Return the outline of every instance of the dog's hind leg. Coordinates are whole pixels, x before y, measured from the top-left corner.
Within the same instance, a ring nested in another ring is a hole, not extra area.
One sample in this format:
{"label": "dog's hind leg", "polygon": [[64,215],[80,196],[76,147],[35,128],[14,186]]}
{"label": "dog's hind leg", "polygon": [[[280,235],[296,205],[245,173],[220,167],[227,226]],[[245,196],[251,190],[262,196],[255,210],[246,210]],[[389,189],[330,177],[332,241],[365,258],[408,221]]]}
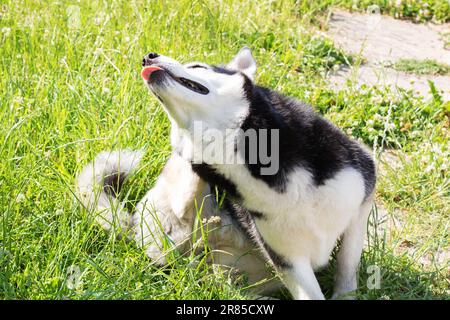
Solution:
{"label": "dog's hind leg", "polygon": [[155,184],[136,206],[136,211],[133,217],[133,222],[135,233],[135,239],[137,244],[145,249],[148,256],[158,264],[163,265],[166,261],[165,256],[167,252],[165,245],[169,241],[172,247],[184,252],[189,249],[189,243],[193,230],[193,225],[197,214],[196,205],[201,206],[203,199],[203,192],[205,188],[205,182],[192,171],[190,163],[183,159],[175,151],[171,156],[157,180]]}
{"label": "dog's hind leg", "polygon": [[370,197],[361,205],[359,214],[355,216],[345,231],[341,240],[341,245],[337,257],[337,271],[334,288],[333,299],[345,298],[350,299],[355,297],[349,294],[353,292],[357,289],[357,272],[364,244],[364,239],[366,234],[368,217],[370,213],[372,205],[372,198]]}
{"label": "dog's hind leg", "polygon": [[311,265],[309,261],[306,258],[305,260],[301,260],[294,263],[289,267],[284,268],[282,272],[282,278],[284,283],[292,295],[294,299],[299,300],[323,300],[325,299]]}

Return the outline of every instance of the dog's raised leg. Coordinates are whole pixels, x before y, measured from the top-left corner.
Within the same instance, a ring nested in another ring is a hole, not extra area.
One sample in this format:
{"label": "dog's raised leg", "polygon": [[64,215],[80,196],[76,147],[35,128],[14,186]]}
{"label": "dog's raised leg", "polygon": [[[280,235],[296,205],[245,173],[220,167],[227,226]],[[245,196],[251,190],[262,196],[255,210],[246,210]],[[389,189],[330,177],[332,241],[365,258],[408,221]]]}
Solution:
{"label": "dog's raised leg", "polygon": [[165,264],[165,253],[163,249],[163,244],[166,237],[181,251],[189,250],[189,243],[193,230],[193,225],[197,214],[195,206],[196,201],[201,206],[203,198],[202,194],[205,187],[205,182],[197,175],[192,171],[190,163],[183,159],[174,151],[168,161],[154,186],[142,199],[136,207],[136,211],[133,217],[133,223],[135,227],[135,240],[138,245],[144,247],[148,256],[158,264]]}
{"label": "dog's raised leg", "polygon": [[367,199],[361,206],[359,214],[355,216],[350,224],[345,231],[342,238],[341,245],[337,258],[337,271],[333,295],[333,299],[341,298],[350,299],[355,297],[349,294],[353,292],[357,289],[357,272],[364,244],[364,239],[366,234],[367,224],[367,220],[371,210],[372,203],[372,199]]}
{"label": "dog's raised leg", "polygon": [[285,268],[282,272],[282,278],[284,283],[292,295],[294,299],[299,300],[323,300],[325,299],[311,265],[307,259],[303,259],[293,263],[291,267]]}

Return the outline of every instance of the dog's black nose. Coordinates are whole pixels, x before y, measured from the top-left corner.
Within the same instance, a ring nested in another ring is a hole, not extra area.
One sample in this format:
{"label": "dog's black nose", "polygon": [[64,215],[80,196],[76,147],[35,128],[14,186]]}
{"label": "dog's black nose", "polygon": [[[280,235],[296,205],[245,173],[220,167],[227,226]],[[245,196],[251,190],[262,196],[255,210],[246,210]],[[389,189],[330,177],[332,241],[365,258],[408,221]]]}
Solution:
{"label": "dog's black nose", "polygon": [[142,66],[145,66],[150,65],[154,62],[152,60],[160,56],[156,53],[152,52],[153,53],[148,53],[148,54],[144,56],[144,58],[142,62]]}
{"label": "dog's black nose", "polygon": [[146,56],[150,59],[154,59],[158,57],[159,55],[157,53],[151,52],[153,53],[150,53]]}

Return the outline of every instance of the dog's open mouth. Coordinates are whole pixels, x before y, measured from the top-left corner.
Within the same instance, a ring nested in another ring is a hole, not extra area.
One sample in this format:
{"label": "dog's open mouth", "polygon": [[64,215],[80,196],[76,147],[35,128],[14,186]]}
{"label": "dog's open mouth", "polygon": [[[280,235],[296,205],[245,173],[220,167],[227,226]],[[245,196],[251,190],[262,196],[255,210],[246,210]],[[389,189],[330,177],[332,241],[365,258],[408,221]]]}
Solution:
{"label": "dog's open mouth", "polygon": [[209,93],[209,89],[199,83],[189,79],[182,77],[178,77],[173,74],[167,70],[165,70],[157,66],[145,66],[142,71],[141,74],[142,78],[148,82],[149,82],[151,78],[151,74],[156,71],[163,71],[169,75],[176,82],[190,90],[200,94],[205,95]]}

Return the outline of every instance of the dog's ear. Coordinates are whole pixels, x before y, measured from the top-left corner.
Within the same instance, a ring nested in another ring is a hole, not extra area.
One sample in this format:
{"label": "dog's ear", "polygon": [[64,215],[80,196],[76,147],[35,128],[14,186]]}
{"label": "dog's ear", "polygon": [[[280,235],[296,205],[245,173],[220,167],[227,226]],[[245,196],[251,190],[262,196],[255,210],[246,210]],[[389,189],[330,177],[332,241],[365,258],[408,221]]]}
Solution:
{"label": "dog's ear", "polygon": [[233,59],[225,66],[229,69],[241,71],[246,75],[253,81],[255,75],[256,69],[256,62],[252,54],[250,49],[246,46],[241,49]]}

